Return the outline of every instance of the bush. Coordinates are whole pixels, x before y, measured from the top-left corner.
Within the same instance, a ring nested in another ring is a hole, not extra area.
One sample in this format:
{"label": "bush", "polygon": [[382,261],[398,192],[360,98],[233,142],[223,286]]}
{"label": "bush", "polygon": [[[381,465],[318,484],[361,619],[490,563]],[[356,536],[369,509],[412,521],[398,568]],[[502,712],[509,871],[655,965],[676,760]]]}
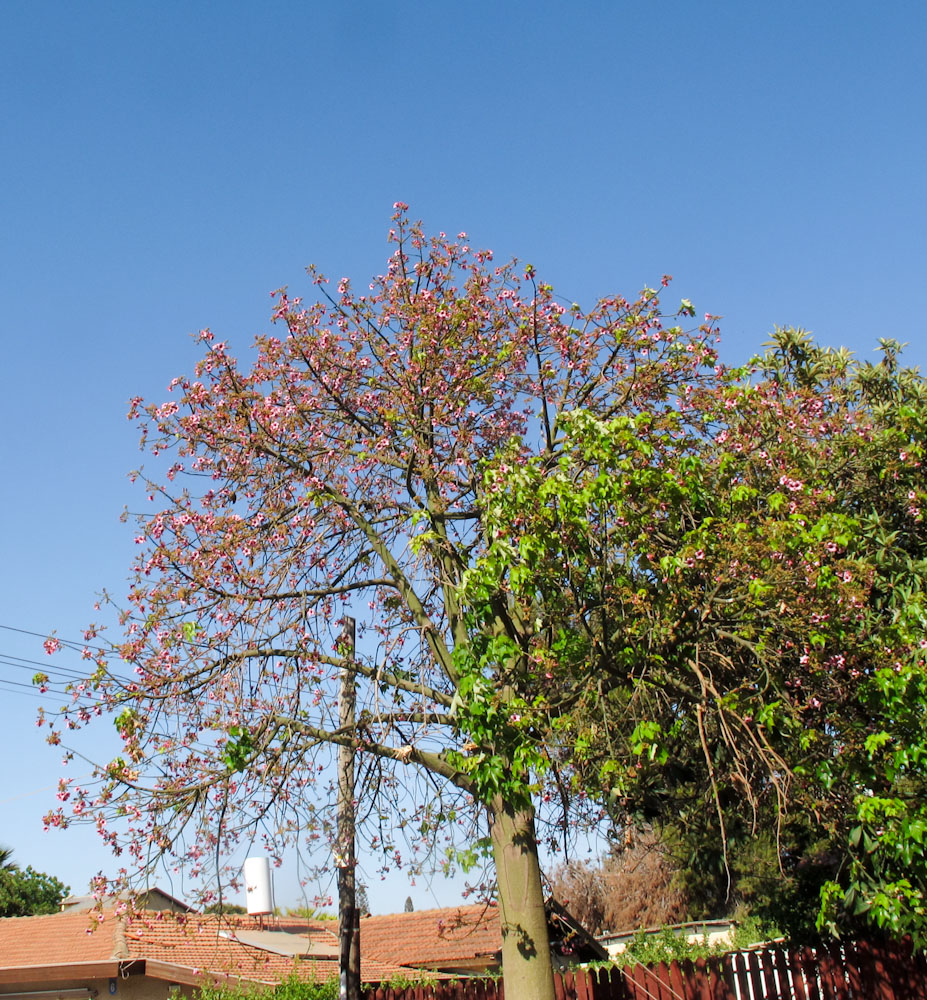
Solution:
{"label": "bush", "polygon": [[335,976],[322,981],[301,979],[295,972],[276,987],[270,989],[254,984],[241,983],[234,985],[202,986],[194,993],[195,1000],[267,1000],[271,998],[275,1000],[339,1000],[339,982]]}
{"label": "bush", "polygon": [[758,943],[779,937],[778,929],[770,926],[765,926],[755,919],[749,917],[735,926],[730,942],[710,945],[706,941],[702,943],[688,943],[685,934],[679,934],[670,927],[664,927],[656,933],[649,933],[642,929],[634,937],[623,952],[615,958],[615,964],[622,966],[635,965],[651,965],[661,962],[668,964],[674,961],[692,960],[742,950]]}

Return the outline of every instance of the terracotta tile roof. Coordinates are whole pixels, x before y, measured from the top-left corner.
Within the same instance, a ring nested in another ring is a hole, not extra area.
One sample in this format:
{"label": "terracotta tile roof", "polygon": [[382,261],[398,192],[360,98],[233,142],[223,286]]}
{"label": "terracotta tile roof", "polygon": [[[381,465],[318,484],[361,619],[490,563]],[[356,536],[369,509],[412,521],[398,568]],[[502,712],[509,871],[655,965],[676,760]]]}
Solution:
{"label": "terracotta tile roof", "polygon": [[360,929],[362,953],[389,959],[401,965],[419,967],[450,967],[456,965],[493,965],[502,944],[498,908],[482,904],[455,907],[362,918]]}
{"label": "terracotta tile roof", "polygon": [[[129,956],[191,969],[198,975],[206,972],[266,982],[278,982],[296,971],[301,978],[321,980],[339,976],[339,943],[336,924],[332,921],[315,922],[276,920],[265,923],[273,931],[298,938],[305,943],[306,957],[296,957],[254,946],[237,939],[236,930],[246,936],[261,926],[253,919],[194,915],[180,920],[166,914],[145,914],[134,918],[126,925],[125,938]],[[361,953],[361,976],[364,981],[377,982],[389,979],[401,970],[400,963],[381,956]]]}
{"label": "terracotta tile roof", "polygon": [[[205,977],[231,977],[263,982],[279,982],[296,971],[301,978],[327,979],[338,975],[339,940],[336,922],[273,917],[262,924],[252,917],[146,912],[120,918],[109,909],[95,930],[86,912],[65,912],[48,916],[0,919],[0,983],[16,983],[19,972],[53,968],[58,981],[65,979],[65,967],[80,963],[115,964],[121,961],[144,960],[148,975],[176,982],[197,983]],[[416,968],[448,971],[481,970],[496,966],[502,942],[498,908],[479,904],[362,918],[360,929],[362,959],[361,976],[365,982],[379,982]],[[98,976],[115,974],[98,970]]]}
{"label": "terracotta tile roof", "polygon": [[[149,974],[179,982],[200,982],[203,978],[228,976],[263,982],[278,982],[296,971],[302,978],[324,980],[339,975],[337,925],[332,922],[274,922],[275,929],[305,936],[307,948],[320,957],[295,958],[248,945],[235,938],[236,928],[256,928],[253,920],[149,912],[120,920],[112,910],[105,912],[104,920],[94,931],[87,913],[61,913],[48,916],[0,919],[0,981],[11,983],[13,970],[21,970],[25,979],[27,970],[92,962],[100,963],[144,959]],[[361,976],[364,981],[376,982],[387,980],[402,970],[399,962],[362,953]]]}
{"label": "terracotta tile roof", "polygon": [[114,949],[112,925],[91,933],[88,914],[80,912],[0,919],[0,968],[41,966],[79,962],[103,962],[112,958]]}

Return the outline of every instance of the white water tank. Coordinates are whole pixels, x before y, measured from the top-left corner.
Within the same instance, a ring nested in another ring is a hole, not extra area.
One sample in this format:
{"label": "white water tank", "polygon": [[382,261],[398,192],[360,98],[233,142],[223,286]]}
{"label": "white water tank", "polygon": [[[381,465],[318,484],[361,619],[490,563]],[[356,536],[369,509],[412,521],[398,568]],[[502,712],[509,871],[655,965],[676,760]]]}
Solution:
{"label": "white water tank", "polygon": [[267,857],[246,858],[243,869],[246,892],[246,905],[248,914],[253,915],[272,914],[274,909],[270,861]]}

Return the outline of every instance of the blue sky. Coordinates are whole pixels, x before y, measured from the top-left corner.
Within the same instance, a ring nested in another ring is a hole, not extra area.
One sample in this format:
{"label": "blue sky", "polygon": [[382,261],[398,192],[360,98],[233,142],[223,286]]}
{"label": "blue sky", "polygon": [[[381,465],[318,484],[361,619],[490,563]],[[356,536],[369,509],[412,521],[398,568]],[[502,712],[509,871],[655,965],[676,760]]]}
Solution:
{"label": "blue sky", "polygon": [[[672,273],[672,295],[692,299],[699,311],[722,314],[725,358],[743,361],[777,324],[803,325],[828,344],[845,344],[867,357],[881,335],[909,342],[909,361],[927,361],[923,302],[927,256],[927,73],[923,70],[927,9],[919,2],[571,2],[264,2],[57,3],[11,0],[0,9],[0,332],[6,356],[1,453],[4,471],[0,624],[39,633],[80,634],[98,590],[123,591],[132,536],[117,516],[134,499],[125,474],[141,461],[125,403],[134,394],[158,399],[172,377],[191,369],[197,353],[188,334],[207,325],[244,356],[254,335],[269,329],[270,289],[308,290],[303,268],[314,261],[329,275],[363,279],[382,268],[392,203],[404,199],[431,230],[468,231],[473,243],[531,263],[567,298],[585,302],[611,292],[631,293]],[[39,816],[52,803],[60,755],[46,748],[32,721],[37,699],[7,682],[29,679],[10,657],[43,659],[40,638],[0,629],[0,714],[10,753],[0,781],[0,836],[21,862],[58,875],[77,889],[109,862],[89,835],[42,833]],[[394,883],[371,897],[377,910],[399,909],[408,889]],[[412,889],[417,906],[455,901],[455,888]]]}

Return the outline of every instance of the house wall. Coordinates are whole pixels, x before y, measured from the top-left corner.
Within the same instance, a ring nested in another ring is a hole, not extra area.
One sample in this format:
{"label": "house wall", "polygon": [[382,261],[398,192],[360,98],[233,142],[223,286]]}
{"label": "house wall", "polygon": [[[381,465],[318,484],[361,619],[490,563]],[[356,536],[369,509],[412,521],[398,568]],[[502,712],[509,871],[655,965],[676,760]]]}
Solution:
{"label": "house wall", "polygon": [[[46,979],[24,980],[14,986],[7,984],[0,985],[0,1000],[6,997],[20,997],[25,993],[37,991],[84,989],[96,991],[96,1000],[165,1000],[173,994],[179,993],[186,997],[192,996],[193,988],[187,985],[177,984],[143,975],[136,975],[123,978],[103,979],[76,978],[69,980],[55,979],[54,983]],[[47,993],[43,1000],[54,1000],[53,994]]]}
{"label": "house wall", "polygon": [[[716,923],[713,927],[703,925],[701,930],[694,930],[685,925],[678,925],[668,928],[678,936],[684,936],[688,944],[705,944],[707,930],[707,944],[712,947],[725,947],[730,946],[733,940],[735,928],[733,924],[725,923],[720,925]],[[610,958],[615,958],[622,954],[634,938],[637,932],[631,932],[623,935],[616,935],[612,937],[604,936],[599,939],[606,949]],[[653,928],[646,931],[647,935],[656,935],[662,932],[663,928]]]}

